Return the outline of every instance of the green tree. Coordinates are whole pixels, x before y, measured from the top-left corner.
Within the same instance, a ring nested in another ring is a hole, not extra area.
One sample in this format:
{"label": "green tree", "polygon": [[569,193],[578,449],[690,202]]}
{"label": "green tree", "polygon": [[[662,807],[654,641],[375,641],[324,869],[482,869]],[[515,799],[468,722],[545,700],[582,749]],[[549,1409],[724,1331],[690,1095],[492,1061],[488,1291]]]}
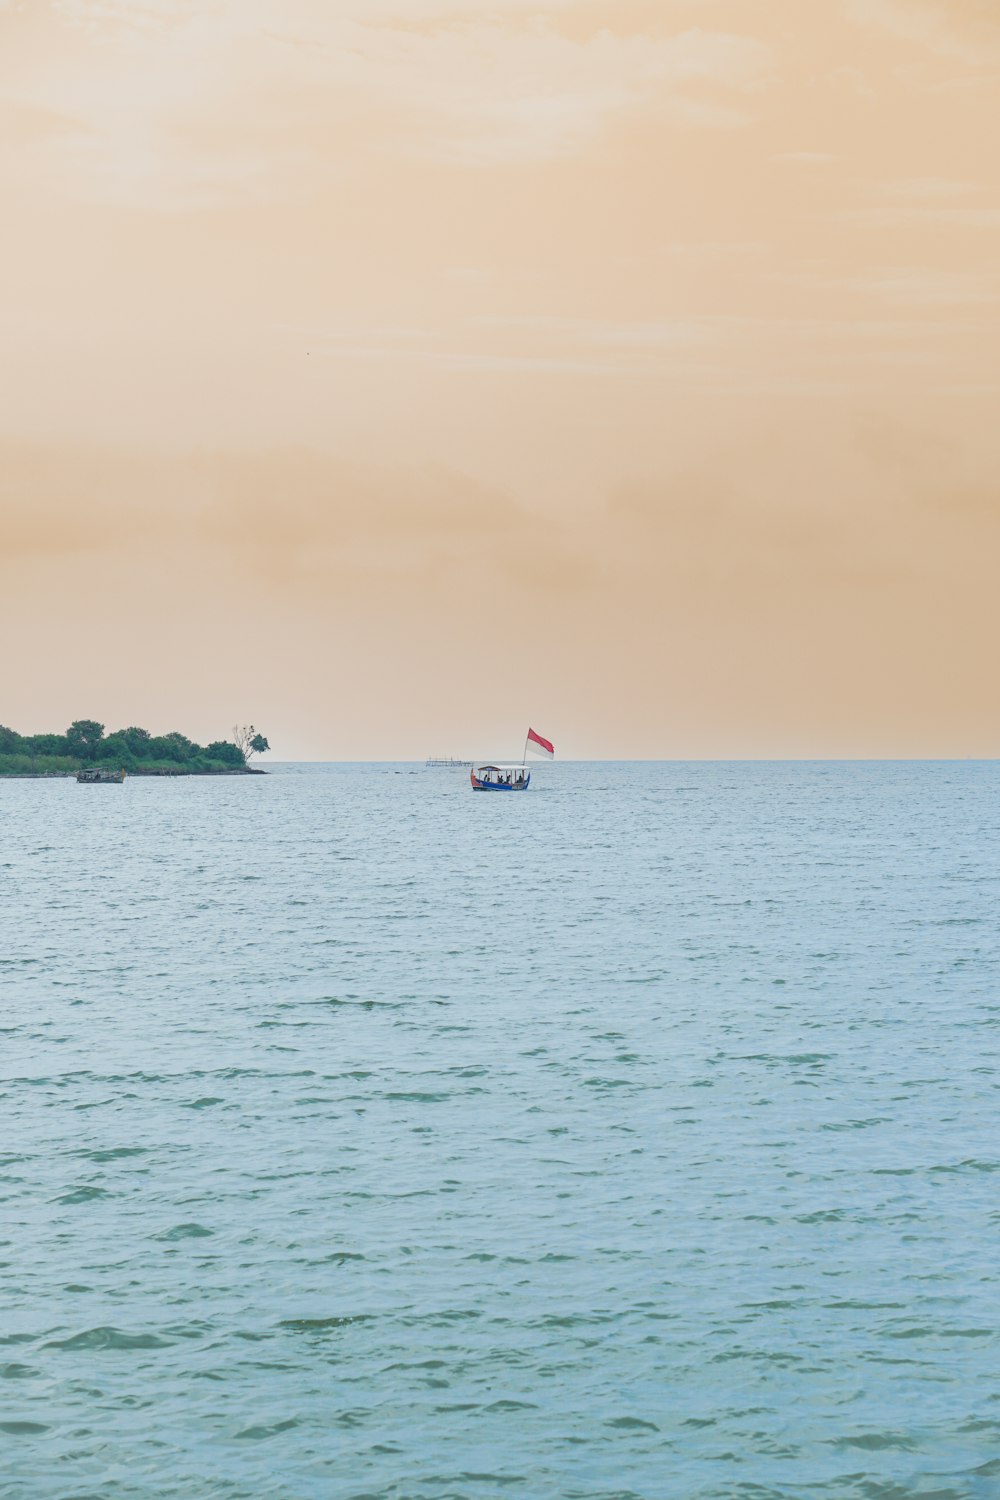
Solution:
{"label": "green tree", "polygon": [[236,767],[244,765],[244,757],[238,746],[228,741],[211,742],[204,751],[205,757],[209,760]]}
{"label": "green tree", "polygon": [[260,754],[269,751],[269,741],[263,736],[257,733],[250,743],[249,750],[254,753]]}
{"label": "green tree", "polygon": [[105,764],[130,771],[134,770],[138,760],[131,748],[125,731],[118,731],[104,738],[100,745],[99,759]]}
{"label": "green tree", "polygon": [[135,757],[141,758],[148,753],[151,736],[149,730],[136,726],[131,726],[119,732]]}
{"label": "green tree", "polygon": [[173,731],[161,737],[160,743],[169,747],[168,758],[178,761],[186,761],[199,752],[199,747],[187,737],[177,731]]}
{"label": "green tree", "polygon": [[150,739],[148,747],[148,759],[157,762],[177,761],[176,748],[173,741],[167,736],[157,736]]}
{"label": "green tree", "polygon": [[79,720],[72,723],[66,733],[66,739],[70,753],[84,760],[92,760],[98,751],[104,732],[104,726],[96,721],[88,720]]}
{"label": "green tree", "polygon": [[17,732],[5,726],[0,725],[0,754],[13,754],[23,752],[25,745],[23,737]]}
{"label": "green tree", "polygon": [[67,756],[73,753],[70,748],[67,736],[50,733],[43,733],[26,737],[25,746],[30,753],[37,755]]}

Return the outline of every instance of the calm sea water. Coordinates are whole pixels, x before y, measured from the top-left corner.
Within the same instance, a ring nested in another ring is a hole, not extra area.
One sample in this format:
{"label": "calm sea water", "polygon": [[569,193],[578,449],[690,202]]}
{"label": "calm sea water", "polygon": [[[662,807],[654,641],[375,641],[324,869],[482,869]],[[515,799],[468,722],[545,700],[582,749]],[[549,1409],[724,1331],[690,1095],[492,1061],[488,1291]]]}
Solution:
{"label": "calm sea water", "polygon": [[494,1500],[950,1499],[1000,1496],[1000,764],[554,764],[524,796],[473,796],[463,772],[395,766],[284,767],[252,780],[0,783],[0,1493],[4,1500],[262,1500]]}

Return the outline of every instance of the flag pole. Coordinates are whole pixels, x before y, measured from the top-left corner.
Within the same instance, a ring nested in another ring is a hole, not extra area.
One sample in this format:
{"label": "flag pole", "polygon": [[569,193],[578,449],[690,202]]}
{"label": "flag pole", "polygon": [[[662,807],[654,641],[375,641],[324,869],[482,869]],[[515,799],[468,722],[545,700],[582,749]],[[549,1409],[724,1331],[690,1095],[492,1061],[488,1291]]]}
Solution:
{"label": "flag pole", "polygon": [[522,766],[526,768],[526,756],[530,733],[530,727],[526,736],[522,762]]}

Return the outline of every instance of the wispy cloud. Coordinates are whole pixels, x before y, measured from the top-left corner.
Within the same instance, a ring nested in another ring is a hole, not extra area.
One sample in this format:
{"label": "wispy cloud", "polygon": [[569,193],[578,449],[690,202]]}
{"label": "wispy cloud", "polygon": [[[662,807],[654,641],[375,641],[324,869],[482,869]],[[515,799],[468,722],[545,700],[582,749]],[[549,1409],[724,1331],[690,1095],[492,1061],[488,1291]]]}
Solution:
{"label": "wispy cloud", "polygon": [[885,191],[892,196],[908,200],[933,202],[963,197],[983,191],[982,185],[976,182],[962,179],[917,177],[901,179],[885,184]]}
{"label": "wispy cloud", "polygon": [[[747,90],[764,76],[772,60],[769,48],[757,38],[693,28],[662,36],[619,35],[600,28],[582,37],[567,37],[527,5],[511,4],[502,14],[481,3],[383,5],[355,0],[333,7],[311,0],[219,0],[209,8],[175,0],[60,0],[35,26],[43,42],[15,95],[26,109],[66,111],[81,123],[82,134],[48,161],[80,193],[176,208],[229,196],[289,195],[310,171],[355,170],[375,152],[475,166],[548,160],[581,152],[614,118],[653,108],[687,128],[733,127],[748,122]],[[279,132],[263,123],[282,116]]]}
{"label": "wispy cloud", "polygon": [[831,164],[837,159],[833,154],[824,152],[800,150],[777,153],[772,157],[772,161],[812,166],[826,166]]}
{"label": "wispy cloud", "polygon": [[[897,306],[934,312],[944,307],[983,306],[1000,302],[1000,272],[975,271],[964,269],[911,266],[888,266],[859,273],[799,272],[794,279],[798,284],[820,293],[848,292]],[[913,333],[918,336],[919,325],[914,325]]]}
{"label": "wispy cloud", "polygon": [[1000,208],[985,205],[980,207],[959,206],[943,201],[936,202],[900,199],[875,206],[846,211],[842,216],[843,221],[859,227],[875,229],[916,228],[996,231],[1000,226]]}
{"label": "wispy cloud", "polygon": [[992,0],[846,0],[847,11],[856,21],[880,29],[901,40],[954,59],[969,67],[980,69],[995,67],[1000,60],[1000,17]]}

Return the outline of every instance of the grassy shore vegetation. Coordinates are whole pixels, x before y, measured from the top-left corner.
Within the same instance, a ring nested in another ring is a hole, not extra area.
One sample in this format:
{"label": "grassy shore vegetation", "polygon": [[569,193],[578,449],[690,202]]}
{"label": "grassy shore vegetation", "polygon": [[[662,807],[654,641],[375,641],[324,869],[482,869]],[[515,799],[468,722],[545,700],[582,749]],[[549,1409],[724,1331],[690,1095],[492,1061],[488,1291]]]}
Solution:
{"label": "grassy shore vegetation", "polygon": [[104,725],[92,720],[77,720],[62,734],[47,733],[24,735],[0,725],[0,775],[50,775],[71,774],[86,766],[104,766],[139,775],[225,774],[247,771],[252,755],[269,749],[267,740],[251,728],[234,730],[234,741],[217,741],[203,747],[177,732],[155,737],[143,728],[132,726],[106,735]]}

